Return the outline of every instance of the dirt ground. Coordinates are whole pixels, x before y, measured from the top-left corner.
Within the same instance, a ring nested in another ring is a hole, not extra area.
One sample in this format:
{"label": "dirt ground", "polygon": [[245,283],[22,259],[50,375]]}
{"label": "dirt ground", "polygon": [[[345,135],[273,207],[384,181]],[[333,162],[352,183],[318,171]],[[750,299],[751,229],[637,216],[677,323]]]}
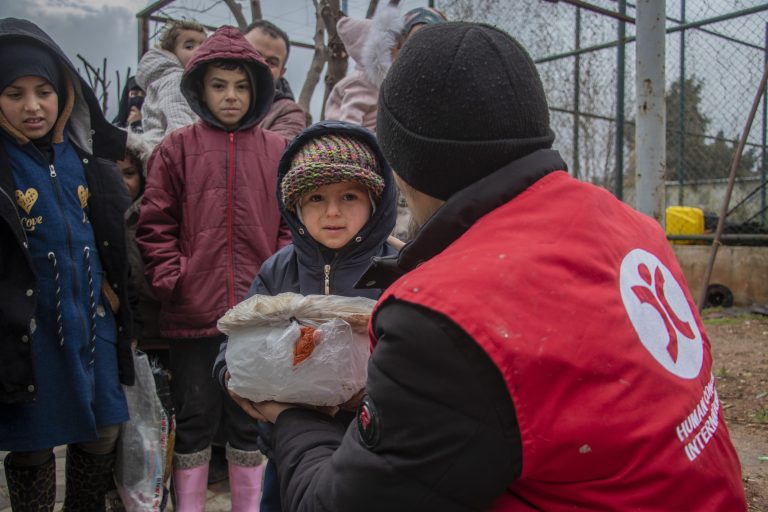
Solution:
{"label": "dirt ground", "polygon": [[711,342],[714,362],[713,371],[717,379],[717,390],[723,405],[726,422],[742,463],[744,485],[750,512],[768,512],[768,309],[756,307],[751,309],[740,309],[734,308],[705,310],[703,316],[705,327]]}

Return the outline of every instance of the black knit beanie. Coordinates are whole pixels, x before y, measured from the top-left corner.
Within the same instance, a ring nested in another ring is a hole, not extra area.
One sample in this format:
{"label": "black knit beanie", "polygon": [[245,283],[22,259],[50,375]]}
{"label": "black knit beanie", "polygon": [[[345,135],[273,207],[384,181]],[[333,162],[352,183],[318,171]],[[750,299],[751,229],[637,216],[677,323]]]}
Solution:
{"label": "black knit beanie", "polygon": [[515,160],[540,149],[552,147],[554,135],[549,126],[549,114],[545,94],[534,63],[524,48],[508,34],[487,25],[464,22],[449,22],[427,26],[413,35],[397,57],[381,87],[378,102],[377,132],[381,147],[393,170],[407,183],[415,189],[442,200]]}
{"label": "black knit beanie", "polygon": [[64,93],[62,75],[57,58],[48,50],[35,42],[22,39],[11,41],[0,46],[0,69],[2,73],[0,77],[0,92],[20,77],[29,76],[34,76],[46,79],[60,96]]}

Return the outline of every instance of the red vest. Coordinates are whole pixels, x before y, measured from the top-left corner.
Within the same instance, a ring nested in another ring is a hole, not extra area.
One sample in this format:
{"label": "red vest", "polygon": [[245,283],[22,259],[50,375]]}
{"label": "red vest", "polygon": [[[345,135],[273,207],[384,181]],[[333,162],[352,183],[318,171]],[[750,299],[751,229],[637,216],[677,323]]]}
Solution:
{"label": "red vest", "polygon": [[712,376],[710,346],[680,268],[658,223],[620,202],[604,190],[574,180],[562,171],[547,175],[515,199],[483,217],[448,248],[396,282],[380,299],[379,305],[390,296],[427,307],[446,316],[462,328],[487,352],[505,379],[515,407],[522,443],[522,473],[491,510],[746,511],[739,460],[731,443]]}

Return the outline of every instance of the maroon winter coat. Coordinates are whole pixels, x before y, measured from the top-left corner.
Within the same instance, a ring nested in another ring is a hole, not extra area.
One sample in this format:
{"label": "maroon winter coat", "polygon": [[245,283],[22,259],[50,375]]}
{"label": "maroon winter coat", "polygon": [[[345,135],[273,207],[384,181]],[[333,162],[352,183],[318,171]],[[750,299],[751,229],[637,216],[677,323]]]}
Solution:
{"label": "maroon winter coat", "polygon": [[[290,242],[290,233],[280,218],[276,196],[277,163],[287,141],[281,137],[256,126],[271,106],[274,89],[269,68],[260,56],[234,27],[222,27],[202,44],[186,67],[181,88],[191,107],[200,117],[199,121],[168,134],[152,153],[148,163],[148,177],[137,230],[137,241],[145,263],[145,274],[161,304],[160,329],[163,336],[174,338],[192,338],[220,334],[215,323],[225,311],[243,299],[262,263],[282,246]],[[230,132],[216,119],[202,101],[202,79],[207,64],[217,59],[237,59],[247,67],[252,83],[252,97],[250,110],[239,127]]]}

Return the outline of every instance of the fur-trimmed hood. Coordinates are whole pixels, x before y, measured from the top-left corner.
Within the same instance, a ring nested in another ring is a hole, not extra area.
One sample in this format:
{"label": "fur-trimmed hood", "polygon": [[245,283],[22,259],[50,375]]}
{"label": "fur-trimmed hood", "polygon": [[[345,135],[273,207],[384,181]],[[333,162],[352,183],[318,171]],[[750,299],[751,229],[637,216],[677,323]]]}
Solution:
{"label": "fur-trimmed hood", "polygon": [[404,24],[402,15],[398,7],[390,5],[386,5],[376,13],[372,20],[371,28],[362,50],[362,57],[366,75],[369,81],[375,85],[380,86],[393,62],[392,50],[398,44]]}
{"label": "fur-trimmed hood", "polygon": [[392,62],[392,50],[398,42],[398,38],[403,26],[403,21],[400,9],[394,6],[386,5],[371,19],[357,19],[343,16],[337,23],[337,31],[349,54],[356,63],[356,70],[363,72],[367,80],[377,87],[381,84]]}

